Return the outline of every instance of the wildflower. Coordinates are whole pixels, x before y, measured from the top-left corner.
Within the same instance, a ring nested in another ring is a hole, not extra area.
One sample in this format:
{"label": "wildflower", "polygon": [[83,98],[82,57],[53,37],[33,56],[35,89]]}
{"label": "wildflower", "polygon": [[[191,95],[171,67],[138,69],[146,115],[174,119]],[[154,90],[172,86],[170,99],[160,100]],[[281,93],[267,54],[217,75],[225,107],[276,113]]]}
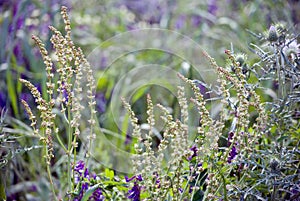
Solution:
{"label": "wildflower", "polygon": [[6,95],[5,93],[1,92],[0,93],[0,109],[5,107],[6,105],[7,100]]}
{"label": "wildflower", "polygon": [[180,15],[176,21],[175,26],[177,30],[184,28],[186,20],[186,16],[184,15]]}
{"label": "wildflower", "polygon": [[104,113],[106,111],[106,107],[107,101],[105,97],[105,94],[101,92],[97,92],[95,97],[97,102],[96,101],[96,106],[99,112],[100,113]]}
{"label": "wildflower", "polygon": [[[98,180],[97,175],[94,174],[94,175],[90,177],[89,173],[88,168],[85,168],[85,165],[83,161],[81,160],[79,161],[78,161],[74,168],[75,174],[76,172],[75,176],[74,181],[75,179],[75,184],[77,184],[80,182],[81,182],[80,186],[80,190],[78,195],[74,198],[74,200],[78,201],[82,201],[81,200],[85,192],[90,188],[91,182],[90,178],[93,178],[94,180]],[[89,198],[89,200],[102,201],[105,199],[105,198],[102,193],[101,188],[97,188]],[[84,175],[83,173],[84,171]]]}
{"label": "wildflower", "polygon": [[154,176],[156,181],[155,182],[157,186],[157,188],[160,188],[161,186],[161,179],[160,181],[159,176],[157,172],[154,172],[153,174]]}
{"label": "wildflower", "polygon": [[83,161],[81,160],[79,161],[78,161],[74,169],[74,171],[79,172],[77,173],[82,173],[80,172],[84,169],[84,165],[85,165]]}
{"label": "wildflower", "polygon": [[129,145],[131,143],[132,139],[132,137],[130,133],[128,131],[126,134],[126,138],[124,143],[126,144],[124,145]]}
{"label": "wildflower", "polygon": [[229,148],[231,144],[231,140],[233,139],[234,132],[230,131],[228,134],[227,145]]}
{"label": "wildflower", "polygon": [[77,195],[74,199],[74,201],[81,201],[82,197],[83,197],[84,193],[88,188],[88,183],[87,182],[83,182],[81,185],[80,191],[78,195],[78,197]]}
{"label": "wildflower", "polygon": [[134,185],[131,190],[128,191],[128,198],[132,200],[133,201],[140,201],[140,195],[141,187],[136,183],[138,182],[134,182]]}
{"label": "wildflower", "polygon": [[198,80],[193,80],[193,81],[200,90],[200,92],[205,99],[208,99],[210,97],[209,92],[209,86],[203,82]]}
{"label": "wildflower", "polygon": [[141,175],[136,175],[138,176],[134,176],[130,178],[127,177],[129,176],[125,176],[126,183],[127,182],[129,182],[133,180],[134,179],[135,179],[139,181],[143,181],[143,179]]}
{"label": "wildflower", "polygon": [[[74,171],[75,171],[80,175],[78,176],[82,176],[82,174],[84,170],[85,165],[83,161],[81,160],[79,161],[78,161],[74,169]],[[85,178],[89,178],[89,173],[87,168],[86,167],[83,177]]]}
{"label": "wildflower", "polygon": [[196,155],[197,157],[198,148],[194,145],[189,149],[194,153],[192,155],[188,157],[188,160],[191,161]]}
{"label": "wildflower", "polygon": [[127,8],[129,10],[132,12],[142,20],[150,24],[159,24],[163,16],[168,10],[167,3],[161,3],[163,2],[158,0],[146,1],[126,0],[122,0],[124,1],[121,1]]}
{"label": "wildflower", "polygon": [[210,0],[208,6],[207,10],[210,14],[215,15],[216,15],[218,9],[217,2],[216,0]]}
{"label": "wildflower", "polygon": [[233,159],[234,159],[237,154],[237,150],[235,146],[232,146],[232,148],[229,154],[229,156],[227,162],[230,163],[231,163]]}
{"label": "wildflower", "polygon": [[136,175],[134,176],[130,178],[129,179],[126,175],[125,178],[126,182],[129,182],[135,179],[134,185],[128,192],[128,198],[133,200],[134,201],[139,201],[140,199],[140,194],[141,188],[138,184],[137,181],[143,181],[143,179],[141,175]]}
{"label": "wildflower", "polygon": [[94,199],[96,201],[103,201],[104,199],[104,197],[102,193],[101,188],[97,188],[93,193],[92,196],[89,197],[89,199]]}
{"label": "wildflower", "polygon": [[195,27],[199,27],[202,21],[203,20],[201,16],[197,15],[192,15],[191,20],[191,24]]}

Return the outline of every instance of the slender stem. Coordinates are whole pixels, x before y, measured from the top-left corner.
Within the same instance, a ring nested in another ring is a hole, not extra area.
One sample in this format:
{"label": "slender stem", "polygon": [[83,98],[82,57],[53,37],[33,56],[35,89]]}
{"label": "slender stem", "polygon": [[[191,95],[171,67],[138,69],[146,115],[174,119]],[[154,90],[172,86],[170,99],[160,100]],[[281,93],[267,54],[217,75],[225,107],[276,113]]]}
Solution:
{"label": "slender stem", "polygon": [[190,181],[190,179],[191,179],[195,169],[197,166],[197,162],[194,167],[192,172],[190,174],[187,182],[183,190],[183,194],[182,192],[181,196],[179,200],[182,200],[183,198],[184,193],[186,190]]}
{"label": "slender stem", "polygon": [[216,166],[222,179],[223,183],[224,197],[224,201],[228,201],[227,194],[226,184],[226,180],[220,168],[220,166],[219,168],[217,164]]}
{"label": "slender stem", "polygon": [[68,151],[67,148],[66,148],[58,134],[59,133],[56,133],[56,137],[60,145],[64,150],[66,153]]}
{"label": "slender stem", "polygon": [[[76,162],[76,158],[77,152],[76,151],[76,147],[74,147],[73,156],[74,156],[73,159],[73,163],[75,166]],[[73,142],[75,144],[77,140],[77,136],[75,135]],[[71,171],[73,172],[72,175],[74,179],[75,177],[75,171]]]}
{"label": "slender stem", "polygon": [[281,76],[281,72],[280,74],[281,69],[278,56],[275,54],[277,54],[277,50],[279,49],[275,48],[274,49],[274,53],[276,57],[277,73],[278,81],[278,85],[279,87],[277,93],[277,97],[279,101],[281,99],[283,94],[282,93],[282,88],[283,86]]}
{"label": "slender stem", "polygon": [[[46,159],[46,164],[47,172],[50,184],[50,187],[55,200],[58,200],[56,195],[54,186],[51,172],[50,167],[50,160],[49,162],[47,157]],[[45,145],[46,156],[47,156],[48,150],[47,145]]]}
{"label": "slender stem", "polygon": [[[281,85],[282,89],[282,97],[283,95],[282,99],[283,98],[286,96],[285,92],[286,92],[285,77],[285,72],[283,72],[281,76],[282,84],[281,82],[282,86]],[[280,53],[281,63],[283,71],[285,71],[285,65],[284,67],[285,63],[284,58]]]}
{"label": "slender stem", "polygon": [[69,124],[68,122],[68,144],[67,157],[68,155],[67,171],[68,187],[69,191],[72,191],[73,189],[73,187],[71,177],[71,157],[72,141],[72,128],[70,123],[71,121],[71,109],[69,105],[67,109],[68,120]]}
{"label": "slender stem", "polygon": [[[199,173],[196,180],[195,185],[197,185],[198,181],[199,183],[201,173]],[[191,201],[193,200],[195,193],[195,189],[197,188],[194,188],[192,194]],[[201,178],[201,181],[206,175],[205,173]]]}

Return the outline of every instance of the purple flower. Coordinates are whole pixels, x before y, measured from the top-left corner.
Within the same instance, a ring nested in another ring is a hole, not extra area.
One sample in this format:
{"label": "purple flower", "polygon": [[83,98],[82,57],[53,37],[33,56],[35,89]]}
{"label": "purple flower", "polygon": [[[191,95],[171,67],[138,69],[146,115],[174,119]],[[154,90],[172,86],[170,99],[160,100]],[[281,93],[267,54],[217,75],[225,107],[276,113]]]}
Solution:
{"label": "purple flower", "polygon": [[135,176],[134,176],[130,178],[127,177],[129,176],[125,176],[125,181],[128,182],[133,181],[131,180],[135,179]]}
{"label": "purple flower", "polygon": [[100,67],[101,69],[105,69],[108,65],[108,60],[107,56],[102,56],[100,60]]}
{"label": "purple flower", "polygon": [[157,186],[157,188],[160,188],[161,187],[160,182],[159,176],[157,172],[154,172],[153,174],[156,180],[156,182],[155,182]]}
{"label": "purple flower", "polygon": [[[237,150],[236,146],[233,145],[229,154],[227,162],[230,163],[231,163],[233,159],[234,159],[237,154]],[[233,138],[234,134],[233,130],[232,132],[231,130],[228,134],[227,145],[229,147],[231,146],[232,142],[231,142]]]}
{"label": "purple flower", "polygon": [[233,139],[234,132],[230,131],[228,134],[227,145],[229,148],[231,144],[231,140]]}
{"label": "purple flower", "polygon": [[143,179],[141,175],[137,175],[136,180],[141,181],[143,181]]}
{"label": "purple flower", "polygon": [[200,24],[202,20],[202,17],[198,15],[192,15],[191,20],[191,24],[195,27],[199,27]]}
{"label": "purple flower", "polygon": [[140,199],[140,194],[141,188],[138,184],[137,181],[143,181],[143,179],[141,175],[136,175],[129,178],[126,176],[125,177],[126,182],[129,182],[135,179],[134,185],[128,192],[128,198],[133,200],[134,201],[139,201]]}
{"label": "purple flower", "polygon": [[198,148],[194,145],[189,149],[194,152],[193,153],[192,155],[188,157],[189,162],[190,161],[196,156],[197,156]]}
{"label": "purple flower", "polygon": [[89,200],[93,199],[95,201],[103,201],[105,198],[102,193],[101,188],[97,188],[93,193],[92,196],[89,197]]}
{"label": "purple flower", "polygon": [[166,2],[161,1],[157,0],[146,1],[134,0],[123,0],[121,4],[125,5],[126,7],[136,15],[137,19],[148,22],[150,24],[159,24],[162,18],[168,10],[169,8]]}
{"label": "purple flower", "polygon": [[76,165],[75,164],[74,171],[75,171],[79,173],[82,173],[84,169],[85,164],[84,163],[82,160],[79,160]]}
{"label": "purple flower", "polygon": [[184,28],[186,21],[186,16],[182,15],[180,15],[177,19],[175,23],[175,28],[178,30]]}
{"label": "purple flower", "polygon": [[130,133],[131,132],[127,132],[126,134],[125,145],[126,145],[130,144],[132,140],[132,137]]}
{"label": "purple flower", "polygon": [[6,95],[5,93],[1,92],[0,93],[0,109],[4,108],[6,105],[7,100]]}
{"label": "purple flower", "polygon": [[63,90],[62,88],[62,93],[64,100],[65,103],[68,103],[69,97],[69,96],[68,92],[66,88],[66,84],[64,82],[62,85]]}
{"label": "purple flower", "polygon": [[204,96],[202,97],[206,99],[210,97],[209,93],[209,89],[207,88],[209,88],[204,82],[197,80],[193,80],[194,83],[199,87],[200,91],[200,93]]}
{"label": "purple flower", "polygon": [[141,187],[136,183],[138,182],[134,182],[134,185],[131,190],[128,191],[128,198],[132,200],[133,201],[140,201],[140,199]]}
{"label": "purple flower", "polygon": [[83,191],[87,190],[89,185],[88,184],[87,182],[83,182],[81,188],[82,192]]}
{"label": "purple flower", "polygon": [[125,176],[126,183],[127,182],[129,182],[135,179],[138,181],[143,181],[143,179],[141,175],[139,175],[135,176],[137,175],[133,176],[130,178],[127,177],[129,176]]}
{"label": "purple flower", "polygon": [[106,107],[107,101],[105,97],[105,94],[100,92],[101,93],[96,93],[96,97],[95,95],[96,101],[96,105],[99,112],[100,113],[104,113],[106,111]]}
{"label": "purple flower", "polygon": [[[89,172],[87,167],[85,170],[85,165],[83,161],[81,159],[80,162],[79,160],[74,168],[74,172],[75,170],[79,175],[79,177],[81,177],[89,179],[90,178],[89,176]],[[83,175],[82,176],[83,171],[85,171]]]}
{"label": "purple flower", "polygon": [[237,154],[237,150],[235,146],[232,146],[232,148],[229,154],[229,156],[227,162],[230,163],[231,163],[233,159],[234,159]]}
{"label": "purple flower", "polygon": [[80,190],[79,195],[74,198],[74,201],[81,201],[81,200],[83,196],[85,191],[88,189],[89,185],[87,182],[83,182],[81,185],[81,189]]}
{"label": "purple flower", "polygon": [[216,15],[217,9],[218,11],[217,1],[215,0],[210,0],[208,4],[208,6],[207,11],[213,15]]}
{"label": "purple flower", "polygon": [[[78,201],[82,201],[81,200],[85,192],[89,189],[91,181],[90,178],[97,179],[97,178],[96,174],[90,177],[89,173],[88,168],[85,168],[85,165],[83,161],[81,160],[79,160],[76,164],[74,168],[75,174],[76,172],[75,176],[74,181],[75,179],[75,184],[77,184],[80,182],[81,182],[79,195],[75,197],[74,200]],[[89,198],[89,200],[102,201],[105,199],[105,198],[102,193],[101,188],[97,188]],[[84,170],[84,175],[83,173]]]}

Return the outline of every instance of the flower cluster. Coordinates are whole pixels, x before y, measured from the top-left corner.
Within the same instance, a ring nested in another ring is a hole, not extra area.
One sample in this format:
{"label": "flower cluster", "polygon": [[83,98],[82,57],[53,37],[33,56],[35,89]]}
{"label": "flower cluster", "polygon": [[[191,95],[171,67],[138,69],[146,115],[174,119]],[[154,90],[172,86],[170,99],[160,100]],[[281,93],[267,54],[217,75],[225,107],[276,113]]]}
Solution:
{"label": "flower cluster", "polygon": [[231,152],[230,150],[227,162],[230,163],[231,163],[233,159],[234,159],[237,154],[237,149],[235,145],[231,143],[233,142],[232,141],[234,133],[234,131],[233,133],[232,131],[228,133],[227,146],[227,147],[231,147]]}
{"label": "flower cluster", "polygon": [[138,176],[134,176],[130,178],[129,179],[126,175],[125,178],[126,182],[131,182],[129,181],[135,180],[134,183],[133,187],[129,190],[128,191],[128,195],[127,197],[133,201],[140,201],[141,190],[142,188],[138,183],[139,181],[143,181],[143,179],[141,175],[136,175]]}
{"label": "flower cluster", "polygon": [[[98,179],[96,175],[95,174],[91,176],[88,169],[85,165],[85,163],[81,160],[77,162],[77,163],[73,169],[74,175],[74,183],[76,184],[77,188],[77,194],[74,198],[74,201],[81,201],[84,195],[89,189],[93,187],[94,183],[95,185]],[[97,187],[89,198],[89,200],[99,201],[103,201],[106,199],[105,198],[100,187]]]}

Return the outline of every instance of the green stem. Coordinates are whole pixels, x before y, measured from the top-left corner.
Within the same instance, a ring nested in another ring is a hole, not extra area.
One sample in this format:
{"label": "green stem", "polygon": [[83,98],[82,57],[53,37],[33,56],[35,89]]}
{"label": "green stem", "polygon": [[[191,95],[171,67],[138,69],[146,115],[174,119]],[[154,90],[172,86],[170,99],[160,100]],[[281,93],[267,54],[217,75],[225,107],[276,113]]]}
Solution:
{"label": "green stem", "polygon": [[59,133],[56,133],[56,137],[60,145],[64,150],[66,152],[68,152],[67,148],[66,148],[58,134]]}
{"label": "green stem", "polygon": [[226,180],[222,172],[218,166],[215,167],[218,169],[218,170],[223,182],[224,197],[224,201],[228,201],[227,193],[226,184]]}
{"label": "green stem", "polygon": [[[58,200],[56,196],[55,190],[54,186],[51,172],[50,167],[50,160],[49,162],[47,157],[46,160],[46,164],[47,172],[50,184],[50,187],[55,200]],[[48,150],[47,145],[45,145],[46,156],[47,156]]]}
{"label": "green stem", "polygon": [[67,109],[68,121],[68,147],[67,154],[68,158],[67,169],[68,189],[70,193],[73,189],[73,187],[71,177],[71,157],[72,141],[72,128],[70,123],[71,121],[71,110],[69,105]]}
{"label": "green stem", "polygon": [[[74,153],[73,151],[74,154],[73,163],[75,166],[76,162],[76,155],[77,151],[76,153],[76,147],[74,147]],[[75,135],[73,142],[75,144],[77,140],[77,138]],[[75,177],[75,171],[71,171],[73,172],[72,175],[74,179]]]}
{"label": "green stem", "polygon": [[[198,181],[199,183],[201,173],[199,173],[199,175],[197,177],[195,185],[197,185]],[[197,188],[194,188],[192,194],[191,201],[193,200],[195,193],[195,189]],[[201,178],[201,181],[206,175],[205,173]]]}

